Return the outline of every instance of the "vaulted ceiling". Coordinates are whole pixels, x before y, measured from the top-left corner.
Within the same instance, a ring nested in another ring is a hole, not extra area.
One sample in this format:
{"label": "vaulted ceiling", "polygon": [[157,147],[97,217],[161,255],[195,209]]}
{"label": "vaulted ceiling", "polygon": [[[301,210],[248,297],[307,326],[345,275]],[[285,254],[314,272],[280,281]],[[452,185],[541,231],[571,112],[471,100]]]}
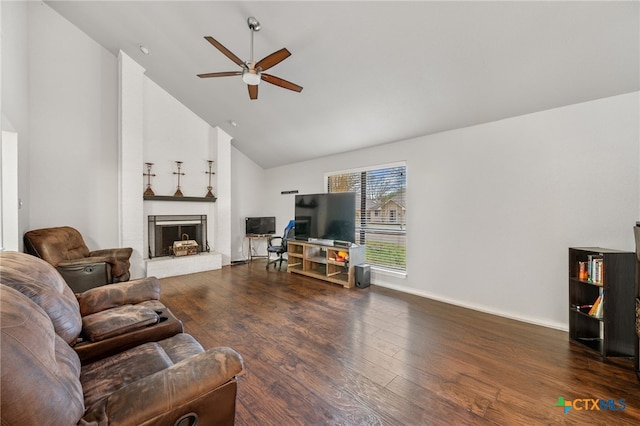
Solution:
{"label": "vaulted ceiling", "polygon": [[[146,69],[146,75],[211,125],[221,127],[232,136],[234,146],[262,167],[268,168],[577,103],[640,90],[640,15],[639,2],[547,1],[522,2],[390,1],[284,1],[280,2],[204,1],[54,1],[45,2],[115,55],[121,49]],[[262,24],[253,41],[256,61],[285,46],[293,55],[267,71],[304,87],[300,94],[261,81],[258,100],[249,100],[247,88],[239,76],[204,79],[195,76],[201,73],[239,70],[238,66],[203,38],[210,35],[243,60],[250,59],[250,32],[246,19],[253,15]],[[138,49],[141,44],[151,51],[147,57]]]}

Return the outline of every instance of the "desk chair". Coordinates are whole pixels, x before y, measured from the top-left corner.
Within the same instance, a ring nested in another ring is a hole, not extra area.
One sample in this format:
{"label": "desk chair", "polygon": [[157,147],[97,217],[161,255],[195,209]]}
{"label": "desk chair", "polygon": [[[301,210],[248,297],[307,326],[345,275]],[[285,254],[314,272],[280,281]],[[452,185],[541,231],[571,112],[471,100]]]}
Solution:
{"label": "desk chair", "polygon": [[[267,260],[266,269],[268,269],[270,264],[273,264],[275,270],[275,264],[278,263],[278,269],[281,270],[282,262],[287,260],[283,256],[287,251],[287,240],[294,238],[295,224],[295,220],[290,220],[285,229],[282,237],[276,236],[268,239],[267,254]],[[271,260],[271,255],[273,254],[277,255],[275,259]],[[279,244],[274,244],[274,241],[279,241]]]}

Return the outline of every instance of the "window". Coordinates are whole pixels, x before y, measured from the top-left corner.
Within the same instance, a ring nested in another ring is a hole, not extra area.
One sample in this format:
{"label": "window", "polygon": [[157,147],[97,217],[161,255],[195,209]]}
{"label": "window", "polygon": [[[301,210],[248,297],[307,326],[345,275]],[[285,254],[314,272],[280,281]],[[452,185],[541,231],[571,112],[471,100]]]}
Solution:
{"label": "window", "polygon": [[406,167],[405,163],[388,166],[382,166],[355,171],[339,172],[327,175],[327,186],[328,192],[356,192],[357,205],[356,210],[356,243],[366,246],[366,262],[373,266],[402,271],[406,271]]}

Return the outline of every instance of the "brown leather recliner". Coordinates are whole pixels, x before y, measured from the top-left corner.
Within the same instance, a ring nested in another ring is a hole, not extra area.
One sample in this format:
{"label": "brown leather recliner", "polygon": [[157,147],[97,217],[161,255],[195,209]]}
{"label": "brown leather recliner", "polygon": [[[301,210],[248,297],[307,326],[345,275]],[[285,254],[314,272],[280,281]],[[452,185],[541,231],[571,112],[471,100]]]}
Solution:
{"label": "brown leather recliner", "polygon": [[[78,334],[77,306],[52,292],[46,292],[30,297],[4,284],[0,288],[0,369],[2,396],[0,400],[0,424],[22,425],[107,425],[230,425],[234,423],[237,386],[236,376],[243,372],[243,362],[241,356],[231,348],[222,347],[206,350],[191,336],[181,333],[158,342],[146,343],[89,364],[82,364],[72,346]],[[32,275],[33,280],[41,279],[39,271]]]}
{"label": "brown leather recliner", "polygon": [[54,321],[57,331],[75,350],[83,363],[90,362],[114,354],[143,343],[155,341],[170,337],[183,331],[183,325],[164,304],[160,303],[160,286],[158,280],[153,277],[97,287],[82,293],[74,294],[53,266],[43,260],[27,254],[15,252],[1,252],[0,257],[0,282],[24,294],[45,310],[50,317],[57,318],[64,314],[64,321]]}
{"label": "brown leather recliner", "polygon": [[74,292],[81,292],[100,285],[111,283],[128,281],[130,277],[130,264],[129,260],[132,253],[132,248],[115,248],[90,251],[78,230],[68,226],[32,230],[25,233],[23,239],[25,252],[43,259],[58,269]]}

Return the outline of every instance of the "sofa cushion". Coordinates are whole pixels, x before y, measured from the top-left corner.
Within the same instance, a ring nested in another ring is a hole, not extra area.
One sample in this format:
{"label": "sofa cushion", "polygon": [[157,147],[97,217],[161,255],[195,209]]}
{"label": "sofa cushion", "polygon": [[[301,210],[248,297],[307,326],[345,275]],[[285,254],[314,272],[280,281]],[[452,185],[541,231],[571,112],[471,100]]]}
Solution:
{"label": "sofa cushion", "polygon": [[136,304],[150,300],[159,300],[160,296],[160,285],[158,279],[154,277],[149,277],[123,283],[109,284],[91,289],[76,295],[80,308],[81,315],[85,316],[97,312],[126,304]]}
{"label": "sofa cushion", "polygon": [[153,342],[141,345],[107,358],[102,359],[84,366],[81,373],[80,378],[84,392],[84,404],[89,407],[104,397],[125,386],[149,375],[173,365],[171,360],[157,343]]}
{"label": "sofa cushion", "polygon": [[[151,375],[184,360],[193,354],[204,353],[203,349],[199,343],[189,335],[182,333],[159,342],[147,343],[110,357],[85,365],[82,369],[80,378],[84,391],[85,406],[90,407],[98,401],[119,389],[140,379]],[[157,389],[148,389],[149,399]]]}
{"label": "sofa cushion", "polygon": [[86,316],[82,318],[84,336],[93,342],[101,341],[112,337],[133,331],[158,322],[159,318],[158,314],[153,310],[145,306],[133,305],[124,305]]}
{"label": "sofa cushion", "polygon": [[204,352],[204,348],[189,334],[180,333],[170,338],[161,340],[158,343],[169,357],[173,363],[177,363],[197,354]]}
{"label": "sofa cushion", "polygon": [[47,419],[47,424],[73,425],[84,413],[83,393],[80,383],[80,363],[77,355],[73,349],[57,335],[51,322],[45,311],[21,292],[1,284],[0,289],[1,318],[0,367],[2,394],[0,410],[2,424],[21,425],[43,424],[43,419]]}
{"label": "sofa cushion", "polygon": [[27,254],[15,252],[0,252],[0,283],[13,288],[28,297],[43,309],[52,321],[56,333],[67,343],[73,345],[80,334],[82,326],[79,307],[76,297],[58,272],[53,266],[41,259]]}
{"label": "sofa cushion", "polygon": [[166,306],[161,302],[158,300],[150,300],[139,303],[138,305],[147,307],[157,312],[167,310]]}

